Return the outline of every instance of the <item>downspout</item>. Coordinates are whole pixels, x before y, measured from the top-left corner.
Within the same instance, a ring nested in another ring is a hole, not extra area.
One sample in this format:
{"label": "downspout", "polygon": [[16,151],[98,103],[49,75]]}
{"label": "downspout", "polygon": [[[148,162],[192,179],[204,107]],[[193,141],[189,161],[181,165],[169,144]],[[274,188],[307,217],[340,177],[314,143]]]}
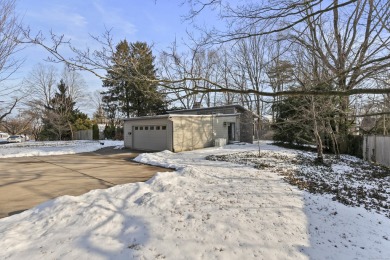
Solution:
{"label": "downspout", "polygon": [[233,141],[237,141],[241,142],[242,140],[242,127],[244,124],[243,122],[242,124],[242,119],[241,117],[242,113],[237,113],[238,115],[238,122],[237,120],[236,125],[234,131],[235,131],[234,135],[234,139],[236,139]]}
{"label": "downspout", "polygon": [[211,144],[212,142],[211,146],[215,146],[215,139],[216,133],[214,133],[214,116],[215,112],[212,112],[212,118],[211,116],[212,124],[212,137]]}
{"label": "downspout", "polygon": [[173,121],[171,116],[169,116],[168,119],[169,123],[170,121],[171,127],[171,151],[174,152],[175,152],[174,145],[174,132]]}

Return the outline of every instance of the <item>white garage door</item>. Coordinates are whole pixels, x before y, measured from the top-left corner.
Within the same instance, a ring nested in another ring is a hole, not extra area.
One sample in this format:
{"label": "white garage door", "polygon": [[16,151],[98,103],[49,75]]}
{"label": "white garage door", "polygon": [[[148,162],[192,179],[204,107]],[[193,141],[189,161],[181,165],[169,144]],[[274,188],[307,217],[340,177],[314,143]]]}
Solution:
{"label": "white garage door", "polygon": [[144,150],[160,151],[168,149],[167,144],[167,129],[166,125],[142,125],[138,126],[133,126],[133,146],[135,149]]}

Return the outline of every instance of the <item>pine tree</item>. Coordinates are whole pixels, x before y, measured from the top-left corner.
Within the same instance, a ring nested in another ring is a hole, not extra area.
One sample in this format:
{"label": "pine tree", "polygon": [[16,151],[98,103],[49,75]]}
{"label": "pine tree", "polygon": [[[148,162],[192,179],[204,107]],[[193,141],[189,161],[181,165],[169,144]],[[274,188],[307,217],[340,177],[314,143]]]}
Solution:
{"label": "pine tree", "polygon": [[93,124],[92,128],[93,132],[93,140],[99,140],[99,129],[98,124],[94,123],[96,124]]}
{"label": "pine tree", "polygon": [[306,110],[307,107],[309,107],[309,102],[305,98],[297,97],[287,97],[274,105],[273,107],[274,111],[278,111],[277,116],[275,120],[273,125],[274,133],[273,139],[277,142],[286,142],[290,144],[290,145],[295,144],[301,145],[310,143],[314,143],[312,132],[311,123],[310,119],[305,116],[302,111]]}
{"label": "pine tree", "polygon": [[156,77],[156,70],[154,66],[154,58],[150,46],[143,42],[129,43],[125,40],[119,43],[116,47],[116,51],[113,55],[112,59],[113,63],[112,67],[107,72],[107,80],[103,81],[103,86],[109,89],[103,93],[103,98],[107,104],[106,109],[111,109],[113,104],[117,104],[119,111],[128,117],[160,114],[164,112],[164,104],[163,95],[159,93],[157,84],[155,83]]}
{"label": "pine tree", "polygon": [[75,103],[71,96],[70,96],[68,92],[68,88],[62,79],[57,87],[57,91],[52,99],[50,100],[49,105],[45,106],[45,112],[43,118],[43,129],[40,135],[40,139],[47,140],[45,139],[54,140],[69,140],[73,139],[74,131],[81,130],[91,129],[92,125],[90,120],[87,115],[81,112],[77,109],[75,109]]}
{"label": "pine tree", "polygon": [[71,125],[70,120],[72,111],[74,108],[75,103],[72,99],[67,92],[67,88],[63,80],[61,80],[57,87],[57,91],[46,107],[45,105],[45,111],[43,119],[43,129],[41,133],[41,139],[58,140],[71,139],[73,134]]}

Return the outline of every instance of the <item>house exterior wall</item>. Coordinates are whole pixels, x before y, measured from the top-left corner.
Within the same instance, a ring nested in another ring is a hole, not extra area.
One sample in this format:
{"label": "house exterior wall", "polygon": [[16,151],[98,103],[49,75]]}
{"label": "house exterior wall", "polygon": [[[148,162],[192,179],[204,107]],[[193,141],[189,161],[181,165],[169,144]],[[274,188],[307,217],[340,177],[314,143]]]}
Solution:
{"label": "house exterior wall", "polygon": [[240,114],[240,139],[238,139],[242,142],[253,143],[254,127],[254,120],[253,115],[250,111],[246,111]]}
{"label": "house exterior wall", "polygon": [[[172,140],[172,123],[167,116],[163,118],[148,118],[142,119],[142,118],[135,120],[129,120],[124,122],[124,146],[127,148],[135,149],[133,142],[135,133],[133,131],[134,127],[147,126],[166,126],[166,133],[167,131],[166,139],[167,146],[166,149],[169,150],[173,151]],[[150,141],[154,141],[152,140],[142,140],[146,142]]]}
{"label": "house exterior wall", "polygon": [[234,115],[224,116],[205,115],[201,116],[172,116],[173,126],[173,138],[174,152],[177,152],[197,149],[214,146],[215,139],[220,138],[228,139],[228,132],[227,123],[236,123],[236,140],[239,140],[239,122],[238,117]]}
{"label": "house exterior wall", "polygon": [[124,140],[124,147],[127,148],[132,148],[132,128],[133,122],[128,121],[124,121],[124,130],[123,134]]}
{"label": "house exterior wall", "polygon": [[198,149],[211,146],[213,145],[212,122],[212,116],[180,116],[176,117],[172,117],[173,125],[173,151],[176,152]]}
{"label": "house exterior wall", "polygon": [[[166,125],[166,143],[167,145],[165,149],[176,152],[198,149],[214,146],[214,140],[222,138],[228,140],[228,125],[235,123],[235,141],[240,141],[241,123],[239,114],[233,115],[226,115],[221,114],[217,115],[170,115],[165,117],[155,118],[139,118],[127,120],[124,121],[124,144],[126,148],[137,149],[141,148],[134,143],[134,138],[140,138],[136,140],[138,144],[142,143],[142,146],[148,148],[142,150],[159,151],[159,148],[153,149],[153,143],[157,147],[161,140],[159,136],[150,136],[150,138],[145,138],[148,134],[145,135],[135,130],[135,126],[139,128],[142,126],[145,130],[145,126],[155,126],[153,127]],[[148,133],[152,134],[152,131]]]}
{"label": "house exterior wall", "polygon": [[214,116],[214,123],[213,128],[214,126],[215,139],[219,138],[223,138],[227,140],[228,142],[228,124],[230,123],[234,123],[235,125],[235,137],[234,141],[240,141],[240,124],[239,115],[217,115],[219,116]]}
{"label": "house exterior wall", "polygon": [[[183,114],[190,115],[213,115],[216,117],[227,115],[237,114],[241,118],[238,120],[234,118],[227,122],[235,123],[235,136],[234,140],[229,141],[239,141],[244,142],[253,143],[253,136],[254,132],[253,128],[254,118],[253,113],[240,106],[232,105],[227,105],[227,106],[203,108],[180,110],[171,111],[172,115],[176,114],[185,115]],[[226,137],[222,137],[228,140],[227,131],[226,129]],[[229,127],[225,125],[226,128]]]}

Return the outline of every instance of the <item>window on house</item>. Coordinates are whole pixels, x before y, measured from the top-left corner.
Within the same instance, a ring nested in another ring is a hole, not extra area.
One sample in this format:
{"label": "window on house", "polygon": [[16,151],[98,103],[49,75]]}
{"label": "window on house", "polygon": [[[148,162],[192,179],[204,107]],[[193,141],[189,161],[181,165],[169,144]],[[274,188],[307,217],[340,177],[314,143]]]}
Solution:
{"label": "window on house", "polygon": [[150,126],[150,130],[154,130],[154,126]]}
{"label": "window on house", "polygon": [[140,130],[143,130],[143,127],[141,125]]}
{"label": "window on house", "polygon": [[166,126],[162,126],[162,130],[166,130]]}
{"label": "window on house", "polygon": [[138,130],[138,126],[137,127],[136,125],[135,130]]}
{"label": "window on house", "polygon": [[145,126],[145,130],[148,130],[148,126]]}
{"label": "window on house", "polygon": [[156,126],[156,130],[160,130],[160,126]]}

